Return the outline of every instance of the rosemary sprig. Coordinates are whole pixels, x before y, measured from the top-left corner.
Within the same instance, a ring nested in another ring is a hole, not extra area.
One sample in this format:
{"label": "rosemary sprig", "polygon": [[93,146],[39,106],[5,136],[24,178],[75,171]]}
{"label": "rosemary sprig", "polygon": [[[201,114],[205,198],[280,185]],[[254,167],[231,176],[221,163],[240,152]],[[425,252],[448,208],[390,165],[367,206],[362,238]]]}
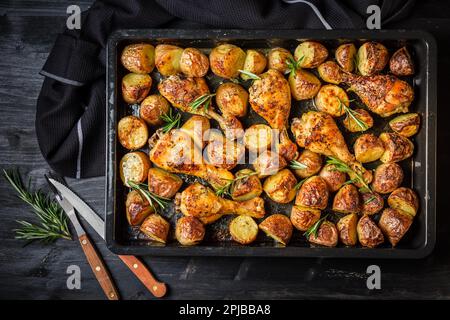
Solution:
{"label": "rosemary sprig", "polygon": [[289,167],[292,169],[297,170],[307,169],[308,168],[307,165],[304,164],[296,160],[291,160]]}
{"label": "rosemary sprig", "polygon": [[3,174],[5,178],[17,192],[19,198],[32,207],[35,214],[39,220],[39,224],[35,224],[22,220],[17,221],[22,227],[14,230],[16,234],[16,238],[26,240],[30,242],[37,240],[47,243],[51,243],[60,238],[71,240],[71,234],[68,227],[68,219],[58,203],[52,200],[40,190],[34,191],[30,191],[30,180],[27,187],[24,185],[18,170],[3,170]]}
{"label": "rosemary sprig", "polygon": [[166,123],[162,128],[163,133],[166,133],[173,129],[174,127],[179,128],[181,119],[181,117],[180,113],[173,114],[172,108],[170,108],[168,113],[161,115],[160,118]]}
{"label": "rosemary sprig", "polygon": [[342,109],[343,108],[346,114],[346,117],[348,117],[352,118],[361,129],[365,131],[366,130],[369,128],[368,124],[366,123],[362,120],[357,117],[358,113],[354,110],[348,107],[338,98],[339,100],[339,109],[341,113]]}
{"label": "rosemary sprig", "polygon": [[191,111],[197,111],[200,106],[203,105],[204,105],[205,112],[207,111],[211,102],[211,98],[217,94],[203,94],[195,99],[194,101],[189,104]]}
{"label": "rosemary sprig", "polygon": [[301,56],[297,61],[292,57],[289,57],[289,59],[285,61],[287,65],[290,70],[290,72],[291,74],[297,70],[298,68],[299,70],[300,63],[303,61],[304,57],[305,56]]}
{"label": "rosemary sprig", "polygon": [[318,231],[322,223],[327,219],[328,215],[327,213],[325,216],[321,218],[315,223],[306,231],[302,234],[307,238],[309,238],[312,234],[316,239]]}
{"label": "rosemary sprig", "polygon": [[129,180],[128,179],[127,183],[132,189],[137,191],[141,193],[147,200],[152,208],[157,212],[158,210],[158,205],[161,209],[165,209],[168,204],[171,200],[167,198],[163,197],[160,196],[148,190],[148,185],[143,183],[139,183],[139,184]]}
{"label": "rosemary sprig", "polygon": [[226,179],[227,183],[225,185],[220,188],[216,190],[216,195],[222,197],[226,195],[231,195],[230,190],[231,186],[237,181],[241,180],[246,179],[249,177],[257,174],[257,172],[250,172],[252,173],[245,174],[240,176],[233,179]]}
{"label": "rosemary sprig", "polygon": [[367,204],[375,200],[376,198],[375,194],[374,196],[373,194],[371,197],[364,201],[364,204]]}
{"label": "rosemary sprig", "polygon": [[303,184],[308,178],[304,178],[306,179],[303,179],[297,183],[294,187],[295,190],[299,190]]}
{"label": "rosemary sprig", "polygon": [[373,192],[370,187],[364,179],[363,176],[352,169],[344,162],[336,158],[332,157],[328,157],[327,161],[327,165],[328,164],[334,165],[335,170],[346,173],[351,174],[354,178],[352,179],[352,183],[358,183],[364,187],[359,188],[361,192],[368,192],[373,193]]}
{"label": "rosemary sprig", "polygon": [[245,70],[241,70],[239,69],[238,71],[243,74],[249,77],[250,79],[255,80],[261,80],[261,78],[257,75],[251,72]]}

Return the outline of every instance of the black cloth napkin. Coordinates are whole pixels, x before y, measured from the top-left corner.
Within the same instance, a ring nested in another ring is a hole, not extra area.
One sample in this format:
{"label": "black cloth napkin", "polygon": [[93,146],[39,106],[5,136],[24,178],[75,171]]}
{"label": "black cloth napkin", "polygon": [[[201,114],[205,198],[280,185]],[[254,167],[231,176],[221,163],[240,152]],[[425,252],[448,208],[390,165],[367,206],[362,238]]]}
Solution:
{"label": "black cloth napkin", "polygon": [[366,10],[369,5],[376,4],[380,6],[382,27],[406,17],[410,12],[414,4],[414,0],[310,0],[306,1],[272,0],[165,0],[104,0],[95,2],[82,16],[81,30],[65,30],[59,36],[41,72],[45,79],[37,102],[36,129],[39,145],[43,155],[53,170],[65,176],[80,178],[104,175],[105,163],[105,110],[106,106],[105,89],[105,69],[106,45],[109,33],[117,29],[148,28],[181,28],[284,29],[328,29],[365,28]]}

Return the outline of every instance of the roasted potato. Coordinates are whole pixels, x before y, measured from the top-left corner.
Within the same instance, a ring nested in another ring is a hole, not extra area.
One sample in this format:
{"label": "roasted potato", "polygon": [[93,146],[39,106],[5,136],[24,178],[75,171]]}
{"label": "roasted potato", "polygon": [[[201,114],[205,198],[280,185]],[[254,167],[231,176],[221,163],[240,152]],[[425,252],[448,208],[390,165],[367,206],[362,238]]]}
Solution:
{"label": "roasted potato", "polygon": [[355,67],[356,53],[357,53],[355,45],[352,43],[347,43],[339,46],[336,50],[335,54],[335,58],[340,67],[345,71],[349,72],[353,71]]}
{"label": "roasted potato", "polygon": [[[373,127],[373,119],[369,112],[367,110],[363,109],[356,109],[352,111],[353,116],[349,114],[348,113],[343,121],[343,123],[347,130],[351,132],[358,132],[365,131]],[[354,119],[357,117],[358,121]]]}
{"label": "roasted potato", "polygon": [[208,57],[199,50],[195,48],[185,48],[182,53],[180,58],[179,65],[180,71],[188,77],[204,77],[207,73],[209,69],[209,61]]}
{"label": "roasted potato", "polygon": [[147,74],[129,73],[122,78],[122,96],[125,102],[131,104],[140,103],[148,94],[151,88],[152,84],[152,78]]}
{"label": "roasted potato", "polygon": [[380,165],[375,169],[372,183],[372,187],[373,191],[383,194],[386,194],[391,192],[398,188],[401,184],[404,176],[402,168],[396,163],[386,163]]}
{"label": "roasted potato", "polygon": [[247,114],[248,104],[248,93],[241,85],[230,82],[221,84],[217,89],[215,99],[217,105],[224,116],[229,116],[242,117]]}
{"label": "roasted potato", "polygon": [[394,162],[398,162],[408,158],[412,156],[414,150],[414,146],[412,142],[407,138],[400,135],[396,133],[385,133],[380,134],[380,138],[383,143],[385,151],[384,152],[380,159],[383,163]]}
{"label": "roasted potato", "polygon": [[384,147],[382,141],[376,136],[372,134],[361,134],[356,140],[353,147],[356,160],[362,163],[366,163],[376,161],[381,157],[384,152]]}
{"label": "roasted potato", "polygon": [[258,226],[251,216],[241,215],[233,219],[229,225],[229,231],[234,241],[239,243],[245,245],[249,244],[256,240],[259,231]]}
{"label": "roasted potato", "polygon": [[272,238],[283,245],[287,245],[292,235],[293,227],[288,217],[282,214],[273,214],[265,219],[264,221],[259,224],[259,228],[268,236]]}
{"label": "roasted potato", "polygon": [[389,125],[392,130],[402,136],[406,137],[410,137],[414,135],[418,132],[420,125],[420,118],[419,114],[415,113],[409,113],[402,115],[398,116],[390,121],[389,120]]}
{"label": "roasted potato", "polygon": [[304,68],[316,68],[327,59],[328,55],[328,50],[321,44],[317,42],[313,41],[305,41],[298,45],[294,53],[294,57],[296,61],[300,61],[299,63],[299,67]]}
{"label": "roasted potato", "polygon": [[234,45],[230,44],[222,44],[212,49],[209,56],[210,64],[211,69],[213,73],[220,77],[228,79],[237,78],[240,72],[244,67],[246,56],[245,52],[240,48]]}
{"label": "roasted potato", "polygon": [[357,229],[358,215],[354,212],[343,217],[339,220],[337,224],[337,228],[339,235],[339,237],[342,243],[347,246],[352,246],[356,245],[358,240],[357,233]]}
{"label": "roasted potato", "polygon": [[335,224],[329,221],[323,221],[319,227],[319,228],[316,235],[312,233],[309,235],[308,240],[309,242],[323,246],[331,247],[335,247],[338,243],[338,232],[336,227]]}
{"label": "roasted potato", "polygon": [[145,219],[140,228],[140,231],[153,240],[165,244],[166,242],[169,231],[170,225],[161,215],[155,213],[150,215]]}
{"label": "roasted potato", "polygon": [[263,191],[263,188],[260,180],[257,175],[254,175],[252,170],[248,169],[242,169],[235,173],[235,178],[246,177],[244,178],[238,179],[233,182],[231,188],[231,196],[233,200],[238,201],[244,201],[252,199],[256,197],[260,196]]}
{"label": "roasted potato", "polygon": [[323,63],[317,68],[320,78],[326,82],[338,85],[339,84],[344,81],[343,80],[343,72],[337,64],[333,61],[328,61]]}
{"label": "roasted potato", "polygon": [[313,74],[305,70],[302,69],[298,69],[292,72],[291,72],[288,78],[292,96],[297,101],[301,100],[305,100],[313,98],[318,92],[320,90],[321,84],[320,80]]}
{"label": "roasted potato", "polygon": [[175,236],[179,243],[186,246],[190,246],[195,245],[202,241],[205,235],[205,227],[201,221],[196,218],[192,216],[184,216],[177,220],[176,225]]}
{"label": "roasted potato", "polygon": [[151,165],[148,155],[140,151],[133,152],[129,152],[123,156],[120,162],[120,176],[122,181],[124,185],[129,186],[128,181],[132,181],[136,183],[140,183],[145,182]]}
{"label": "roasted potato", "polygon": [[144,74],[152,72],[155,66],[155,49],[152,45],[144,43],[138,44],[133,44],[126,46],[122,52],[121,57],[121,61],[124,67],[128,70],[133,73]]}
{"label": "roasted potato", "polygon": [[261,178],[272,175],[279,171],[287,166],[287,163],[285,159],[276,153],[272,152],[268,150],[262,153],[257,157],[253,163],[253,166],[256,172],[258,172],[258,176]]}
{"label": "roasted potato", "polygon": [[[247,71],[256,75],[263,73],[267,64],[267,60],[264,54],[256,50],[251,49],[246,51],[246,56],[243,69],[245,71]],[[249,76],[243,73],[240,75],[243,80],[249,80],[250,78]]]}
{"label": "roasted potato", "polygon": [[369,216],[365,215],[360,218],[357,224],[357,232],[359,241],[362,246],[372,248],[376,247],[384,242],[384,237],[382,232],[375,222],[369,217]]}
{"label": "roasted potato", "polygon": [[272,128],[267,125],[263,124],[254,124],[245,130],[244,136],[243,140],[246,148],[251,152],[260,153],[270,149],[272,142]]}
{"label": "roasted potato", "polygon": [[327,113],[334,117],[339,117],[345,114],[345,110],[342,104],[345,104],[348,108],[349,104],[349,100],[347,94],[345,90],[336,85],[329,84],[321,87],[315,98],[314,102],[317,109]]}
{"label": "roasted potato", "polygon": [[269,198],[278,203],[288,203],[295,199],[296,193],[295,185],[297,184],[297,180],[292,172],[288,169],[284,169],[279,171],[273,175],[266,178],[263,185],[263,189]]}
{"label": "roasted potato", "polygon": [[299,156],[296,161],[306,166],[306,168],[294,169],[293,170],[296,175],[301,178],[306,178],[314,175],[318,173],[322,166],[322,156],[319,154],[305,149]]}
{"label": "roasted potato", "polygon": [[118,126],[118,135],[119,141],[122,146],[130,150],[138,149],[142,147],[147,143],[148,137],[148,129],[146,123],[141,119],[137,117],[133,116],[126,116],[119,121]]}
{"label": "roasted potato", "polygon": [[385,46],[379,43],[375,42],[366,42],[358,49],[357,56],[357,68],[360,74],[364,76],[372,75],[382,71],[388,62],[389,58],[389,53]]}
{"label": "roasted potato", "polygon": [[352,184],[346,184],[338,190],[335,196],[333,201],[332,210],[341,213],[348,214],[353,213],[357,213],[361,211],[361,202],[359,193],[357,188]]}
{"label": "roasted potato", "polygon": [[334,192],[340,189],[344,184],[347,180],[347,174],[343,172],[337,170],[333,164],[326,164],[322,169],[319,174],[320,177],[326,182],[328,189],[330,192]]}
{"label": "roasted potato", "polygon": [[168,172],[162,169],[154,167],[149,169],[148,174],[148,187],[149,191],[161,197],[166,198],[170,198],[174,197],[184,182],[181,178],[174,174]]}
{"label": "roasted potato", "polygon": [[397,209],[408,214],[414,218],[419,208],[419,200],[417,194],[411,189],[404,187],[400,187],[392,192],[388,198],[387,202],[390,207],[394,209]]}
{"label": "roasted potato", "polygon": [[383,209],[383,211],[380,218],[379,225],[382,231],[388,239],[392,246],[396,246],[409,229],[413,221],[413,217],[405,212],[391,208]]}
{"label": "roasted potato", "polygon": [[149,203],[141,194],[139,191],[133,190],[127,194],[126,203],[125,205],[126,209],[126,214],[128,223],[132,226],[140,225],[144,220],[148,216],[153,213],[154,213],[154,209]]}
{"label": "roasted potato", "polygon": [[293,58],[292,54],[287,50],[283,48],[274,48],[269,51],[268,56],[268,68],[270,69],[274,69],[284,74],[288,73],[290,70],[288,64]]}
{"label": "roasted potato", "polygon": [[149,125],[155,126],[160,125],[164,122],[160,117],[168,113],[170,109],[170,105],[168,101],[162,96],[158,94],[154,94],[156,95],[151,95],[145,98],[142,102],[140,106],[140,118],[142,119]]}
{"label": "roasted potato", "polygon": [[389,63],[391,73],[397,76],[409,76],[414,74],[414,64],[408,51],[404,46],[395,52],[392,56]]}
{"label": "roasted potato", "polygon": [[188,134],[192,139],[197,146],[202,150],[205,145],[206,141],[209,141],[207,136],[210,131],[210,124],[209,119],[203,116],[199,115],[193,115],[182,125],[180,129]]}
{"label": "roasted potato", "polygon": [[317,209],[308,208],[308,207],[297,206],[293,206],[291,212],[290,218],[291,222],[295,228],[301,231],[306,231],[310,228],[319,220],[321,215],[321,211]]}
{"label": "roasted potato", "polygon": [[375,192],[364,192],[366,193],[361,193],[362,207],[361,214],[366,215],[372,215],[377,213],[383,209],[384,205],[384,201],[383,197],[379,194]]}
{"label": "roasted potato", "polygon": [[301,186],[295,200],[295,205],[300,206],[323,210],[327,207],[329,194],[328,187],[325,181],[321,177],[317,176],[312,176],[305,181]]}
{"label": "roasted potato", "polygon": [[245,154],[245,149],[244,145],[239,142],[230,140],[225,138],[221,133],[217,133],[209,135],[209,142],[205,149],[205,153],[207,162],[219,168],[230,170],[234,168],[240,161]]}
{"label": "roasted potato", "polygon": [[161,44],[156,46],[155,51],[155,63],[156,67],[161,75],[166,76],[174,75],[181,72],[180,63],[181,57],[183,53],[183,49],[177,46],[165,44]]}

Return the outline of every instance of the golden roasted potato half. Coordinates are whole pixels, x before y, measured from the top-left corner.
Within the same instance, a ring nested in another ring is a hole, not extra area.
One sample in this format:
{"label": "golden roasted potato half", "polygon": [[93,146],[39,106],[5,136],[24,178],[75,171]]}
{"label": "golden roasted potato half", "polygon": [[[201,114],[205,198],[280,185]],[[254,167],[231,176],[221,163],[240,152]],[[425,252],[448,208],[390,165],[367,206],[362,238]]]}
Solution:
{"label": "golden roasted potato half", "polygon": [[344,81],[343,80],[343,72],[338,65],[338,64],[333,61],[328,61],[323,63],[317,68],[320,78],[326,82],[338,85],[339,84]]}
{"label": "golden roasted potato half", "polygon": [[372,183],[372,187],[373,191],[383,194],[386,194],[391,192],[398,188],[401,184],[404,176],[402,168],[396,163],[386,163],[380,165],[375,169]]}
{"label": "golden roasted potato half", "polygon": [[[243,69],[245,71],[247,71],[256,75],[263,73],[267,64],[267,60],[264,54],[256,50],[254,50],[250,49],[246,51],[246,56]],[[241,73],[241,78],[244,80],[249,80],[250,78],[249,76],[243,73]]]}
{"label": "golden roasted potato half", "polygon": [[142,119],[149,125],[155,126],[160,125],[164,122],[161,117],[169,112],[170,106],[169,102],[162,96],[158,94],[154,94],[156,95],[151,95],[145,98],[141,103],[139,113],[140,111],[140,118]]}
{"label": "golden roasted potato half", "polygon": [[[305,168],[301,168],[293,170],[296,175],[301,178],[306,178],[314,175],[318,173],[322,166],[322,156],[319,154],[305,149],[299,156],[296,161],[307,167]],[[292,166],[296,167],[295,165]]]}
{"label": "golden roasted potato half", "polygon": [[155,213],[150,215],[145,219],[140,228],[140,231],[153,240],[165,244],[166,242],[169,231],[170,225],[161,215]]}
{"label": "golden roasted potato half", "polygon": [[305,100],[313,98],[317,94],[320,89],[321,85],[320,81],[314,74],[302,69],[298,69],[292,72],[291,72],[288,78],[292,96],[297,101],[301,100]]}
{"label": "golden roasted potato half", "polygon": [[258,152],[260,153],[270,149],[272,142],[273,137],[272,136],[272,128],[267,125],[263,124],[254,124],[245,130],[243,141],[244,141],[245,146],[249,151],[257,153]]}
{"label": "golden roasted potato half", "polygon": [[161,197],[166,198],[170,198],[174,197],[183,184],[183,180],[176,175],[168,172],[160,168],[153,167],[148,170],[148,187],[149,191]]}
{"label": "golden roasted potato half", "polygon": [[240,48],[234,45],[230,44],[222,44],[212,49],[209,56],[210,64],[211,69],[213,73],[220,77],[227,79],[237,78],[240,74],[239,70],[243,70],[245,62],[246,56],[245,52]]}
{"label": "golden roasted potato half", "polygon": [[208,57],[199,50],[195,48],[185,48],[182,53],[180,59],[179,63],[180,71],[188,77],[204,77],[207,73],[209,69],[209,61]]}
{"label": "golden roasted potato half", "polygon": [[335,54],[335,58],[340,67],[345,71],[350,72],[354,71],[355,65],[356,55],[357,51],[355,45],[352,43],[347,43],[339,46],[336,50]]}
{"label": "golden roasted potato half", "polygon": [[342,104],[348,107],[349,105],[349,100],[347,94],[344,89],[336,85],[330,84],[321,87],[315,98],[314,102],[316,107],[320,111],[325,112],[329,114],[334,117],[338,117],[345,114],[345,110]]}
{"label": "golden roasted potato half", "polygon": [[300,60],[299,67],[304,68],[316,68],[327,59],[328,55],[328,51],[325,46],[317,42],[313,41],[305,41],[298,45],[294,53],[294,57],[296,61]]}
{"label": "golden roasted potato half", "polygon": [[327,207],[329,194],[328,187],[325,181],[321,177],[317,176],[312,176],[305,181],[301,186],[295,200],[295,205],[299,206],[306,207],[323,210]]}
{"label": "golden roasted potato half", "polygon": [[268,56],[268,68],[276,70],[284,74],[288,73],[290,70],[288,64],[293,58],[292,54],[287,50],[283,48],[274,48],[269,51]]}
{"label": "golden roasted potato half", "polygon": [[383,210],[380,218],[379,225],[382,231],[389,241],[394,248],[406,233],[410,227],[413,221],[413,217],[405,212],[391,208],[388,208]]}
{"label": "golden roasted potato half", "polygon": [[389,206],[394,209],[397,209],[410,215],[413,217],[416,215],[419,207],[419,200],[417,195],[412,189],[404,187],[400,187],[392,192],[389,197],[387,201]]}
{"label": "golden roasted potato half", "polygon": [[385,163],[392,162],[398,162],[411,157],[414,151],[414,146],[412,142],[407,138],[400,135],[396,133],[385,133],[380,134],[380,138],[383,143],[385,151],[381,157],[380,160]]}
{"label": "golden roasted potato half", "polygon": [[181,72],[180,63],[181,58],[183,51],[183,49],[177,46],[165,44],[161,44],[156,46],[155,51],[155,63],[156,67],[161,75],[166,76],[174,75]]}
{"label": "golden roasted potato half", "polygon": [[126,46],[122,52],[121,57],[121,61],[124,67],[128,70],[133,73],[144,74],[152,72],[155,66],[155,49],[152,45],[144,43],[138,44],[133,44]]}
{"label": "golden roasted potato half", "polygon": [[383,197],[379,194],[375,192],[364,192],[366,193],[361,193],[362,203],[362,207],[361,214],[366,215],[373,215],[379,212],[383,209],[384,205],[384,201]]}
{"label": "golden roasted potato half", "polygon": [[249,244],[256,240],[259,231],[258,226],[251,216],[240,215],[233,219],[229,225],[229,231],[234,241],[239,243],[245,245]]}
{"label": "golden roasted potato half", "polygon": [[391,73],[397,76],[409,76],[414,74],[414,64],[408,51],[404,46],[395,52],[392,56],[389,63]]}
{"label": "golden roasted potato half", "polygon": [[151,88],[152,84],[152,78],[147,74],[129,73],[122,78],[122,96],[125,102],[131,104],[140,103],[148,94]]}
{"label": "golden roasted potato half", "polygon": [[361,134],[356,140],[353,147],[356,160],[362,163],[366,163],[375,161],[379,159],[383,155],[384,151],[384,146],[381,140],[376,136],[372,134]]}
{"label": "golden roasted potato half", "polygon": [[323,221],[319,227],[319,228],[316,235],[312,233],[308,236],[308,241],[314,244],[315,244],[328,247],[335,247],[338,243],[338,232],[336,227],[335,224],[329,221]]}
{"label": "golden roasted potato half", "polygon": [[209,143],[204,150],[206,157],[207,162],[219,168],[230,170],[236,167],[236,166],[245,154],[245,147],[240,142],[234,141],[227,139],[220,133],[216,133],[214,134],[210,134],[209,139]]}
{"label": "golden roasted potato half", "polygon": [[266,178],[263,185],[263,189],[269,198],[278,203],[288,203],[295,199],[296,193],[295,185],[297,184],[297,180],[292,172],[288,169],[283,169],[272,175]]}
{"label": "golden roasted potato half", "polygon": [[389,55],[388,51],[385,46],[379,43],[375,42],[366,42],[358,49],[357,56],[357,68],[360,74],[364,76],[367,76],[375,74],[383,70],[389,60]]}
{"label": "golden roasted potato half", "polygon": [[362,246],[372,248],[376,247],[384,242],[384,237],[382,232],[373,220],[369,216],[365,215],[360,218],[357,224],[357,232],[359,241]]}
{"label": "golden roasted potato half", "polygon": [[247,114],[248,104],[248,100],[249,94],[243,87],[238,84],[230,82],[221,84],[217,89],[215,99],[217,105],[224,116],[229,116],[242,117]]}
{"label": "golden roasted potato half", "polygon": [[201,149],[203,149],[207,140],[207,135],[210,129],[210,123],[209,119],[203,116],[199,115],[193,115],[182,125],[180,129],[188,134],[192,139],[197,146]]}
{"label": "golden roasted potato half", "polygon": [[146,123],[141,119],[137,117],[133,116],[126,116],[119,121],[118,126],[118,135],[119,141],[123,147],[127,149],[132,150],[138,149],[146,145],[148,138],[148,129]]}
{"label": "golden roasted potato half", "polygon": [[287,166],[287,163],[285,159],[276,153],[269,151],[265,151],[267,152],[262,153],[257,157],[253,163],[253,166],[256,172],[258,172],[258,176],[261,178],[272,175],[279,171]]}
{"label": "golden roasted potato half", "polygon": [[120,162],[120,176],[122,181],[124,185],[129,186],[128,181],[139,183],[145,182],[149,170],[151,165],[151,163],[148,155],[143,152],[139,151],[129,152],[123,156]]}
{"label": "golden roasted potato half", "polygon": [[321,215],[321,211],[317,209],[308,208],[308,207],[297,206],[293,206],[291,212],[290,218],[291,222],[295,228],[301,231],[306,231],[310,228],[319,220]]}
{"label": "golden roasted potato half", "polygon": [[333,164],[326,164],[322,169],[319,174],[319,175],[326,183],[329,191],[331,192],[335,192],[341,188],[347,180],[347,174],[343,172],[337,170]]}
{"label": "golden roasted potato half", "polygon": [[259,224],[259,228],[268,236],[272,238],[283,245],[287,245],[290,240],[293,231],[293,227],[288,217],[282,214],[273,214],[267,218]]}
{"label": "golden roasted potato half", "polygon": [[352,115],[348,114],[347,115],[343,121],[343,123],[347,130],[351,132],[358,132],[365,131],[373,127],[373,119],[369,112],[367,110],[363,109],[354,109]]}
{"label": "golden roasted potato half", "polygon": [[149,203],[141,194],[139,191],[133,190],[127,194],[126,203],[125,205],[126,209],[126,214],[128,223],[132,226],[140,225],[144,220],[148,216],[153,213],[154,213],[154,209]]}
{"label": "golden roasted potato half", "polygon": [[196,218],[192,216],[184,216],[177,220],[176,225],[175,236],[179,243],[186,246],[190,246],[195,245],[202,241],[205,235],[205,227],[201,221]]}
{"label": "golden roasted potato half", "polygon": [[244,201],[252,199],[261,195],[263,191],[263,188],[260,180],[257,175],[253,175],[254,171],[247,169],[243,169],[235,172],[235,178],[239,178],[232,183],[231,190],[231,196],[233,200],[238,201]]}
{"label": "golden roasted potato half", "polygon": [[337,228],[339,235],[339,237],[342,243],[347,246],[356,246],[358,239],[357,232],[357,228],[358,216],[356,213],[352,213],[343,217],[339,220],[337,224]]}
{"label": "golden roasted potato half", "polygon": [[348,184],[341,187],[336,194],[333,201],[332,210],[341,213],[346,214],[357,213],[361,211],[361,205],[360,196],[358,191],[356,187],[352,184]]}
{"label": "golden roasted potato half", "polygon": [[402,115],[398,116],[390,121],[389,120],[389,125],[392,130],[402,136],[406,137],[410,137],[414,135],[419,131],[420,123],[420,118],[419,114],[415,113],[409,113]]}

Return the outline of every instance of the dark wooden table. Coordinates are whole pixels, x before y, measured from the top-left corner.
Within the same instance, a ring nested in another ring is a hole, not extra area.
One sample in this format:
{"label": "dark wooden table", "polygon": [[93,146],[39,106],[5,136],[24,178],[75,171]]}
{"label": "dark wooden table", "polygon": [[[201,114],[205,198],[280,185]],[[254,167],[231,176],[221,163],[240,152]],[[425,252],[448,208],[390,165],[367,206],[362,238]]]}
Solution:
{"label": "dark wooden table", "polygon": [[[402,27],[427,29],[437,37],[439,46],[439,111],[438,202],[437,246],[433,254],[422,260],[398,261],[376,260],[219,258],[192,258],[144,257],[145,261],[158,277],[170,286],[168,299],[267,299],[316,298],[433,298],[450,298],[450,215],[445,177],[449,177],[449,152],[448,144],[450,140],[449,118],[450,79],[448,75],[450,69],[449,40],[450,30],[449,3],[444,1],[428,1],[419,5],[414,21],[402,24]],[[19,167],[32,177],[38,187],[44,185],[43,174],[49,169],[40,153],[34,130],[35,104],[43,79],[38,74],[58,33],[64,24],[67,6],[74,1],[42,1],[36,0],[10,1],[0,3],[0,168]],[[78,242],[61,240],[52,245],[32,244],[23,248],[23,242],[14,239],[13,229],[17,226],[15,219],[30,219],[31,215],[27,206],[16,199],[10,187],[1,178],[0,188],[0,298],[33,299],[104,299],[103,294],[86,261]],[[151,295],[107,248],[101,239],[91,232],[92,236],[110,269],[124,299],[152,299]],[[69,180],[70,185],[98,212],[104,212],[104,179],[100,177],[81,181]],[[372,264],[380,265],[381,271],[381,290],[368,290],[366,286],[366,267]],[[66,286],[67,275],[66,270],[69,265],[78,265],[81,269],[81,290],[68,290]],[[91,0],[78,1],[82,9],[87,9]]]}

